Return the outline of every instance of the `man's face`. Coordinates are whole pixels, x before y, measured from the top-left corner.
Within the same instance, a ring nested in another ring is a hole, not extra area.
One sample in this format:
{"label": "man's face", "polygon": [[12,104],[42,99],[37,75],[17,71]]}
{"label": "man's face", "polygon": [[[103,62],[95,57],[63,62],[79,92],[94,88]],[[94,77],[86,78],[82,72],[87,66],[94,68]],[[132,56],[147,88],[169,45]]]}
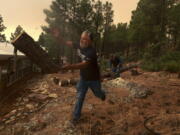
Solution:
{"label": "man's face", "polygon": [[91,44],[91,40],[88,34],[86,33],[82,33],[80,41],[80,47],[82,48],[86,48]]}

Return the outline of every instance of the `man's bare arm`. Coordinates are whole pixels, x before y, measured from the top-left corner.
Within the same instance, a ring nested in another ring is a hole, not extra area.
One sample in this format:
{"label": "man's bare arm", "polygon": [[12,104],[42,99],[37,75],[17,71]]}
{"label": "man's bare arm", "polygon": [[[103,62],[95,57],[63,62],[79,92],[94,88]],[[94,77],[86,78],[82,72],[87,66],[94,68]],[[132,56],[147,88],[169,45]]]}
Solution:
{"label": "man's bare arm", "polygon": [[63,70],[67,70],[76,69],[81,69],[86,68],[89,64],[91,62],[85,61],[87,62],[83,62],[75,64],[67,65],[62,67]]}
{"label": "man's bare arm", "polygon": [[59,30],[54,28],[54,29],[51,30],[52,35],[55,37],[58,42],[66,45],[70,47],[73,47],[73,42],[71,41],[65,41],[60,34],[60,31]]}

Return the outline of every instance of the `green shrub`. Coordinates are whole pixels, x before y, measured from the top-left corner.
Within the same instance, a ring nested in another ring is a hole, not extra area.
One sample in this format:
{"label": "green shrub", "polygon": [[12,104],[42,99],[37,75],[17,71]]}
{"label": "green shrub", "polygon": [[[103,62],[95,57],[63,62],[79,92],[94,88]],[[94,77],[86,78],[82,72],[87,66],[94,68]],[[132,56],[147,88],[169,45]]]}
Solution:
{"label": "green shrub", "polygon": [[161,64],[158,62],[149,61],[145,61],[141,64],[141,68],[145,70],[150,71],[156,72],[161,70],[162,68]]}
{"label": "green shrub", "polygon": [[155,57],[157,58],[154,57],[148,52],[145,53],[143,61],[141,66],[142,68],[143,69],[149,71],[163,71],[176,72],[180,72],[180,52],[174,51],[172,52],[168,52],[160,57],[159,58]]}
{"label": "green shrub", "polygon": [[177,62],[177,61],[171,60],[173,61],[166,61],[168,62],[164,63],[163,68],[163,70],[171,72],[179,72],[180,70],[180,63]]}
{"label": "green shrub", "polygon": [[108,67],[109,69],[109,60],[107,59],[101,58],[100,61],[100,67],[101,71],[105,71]]}

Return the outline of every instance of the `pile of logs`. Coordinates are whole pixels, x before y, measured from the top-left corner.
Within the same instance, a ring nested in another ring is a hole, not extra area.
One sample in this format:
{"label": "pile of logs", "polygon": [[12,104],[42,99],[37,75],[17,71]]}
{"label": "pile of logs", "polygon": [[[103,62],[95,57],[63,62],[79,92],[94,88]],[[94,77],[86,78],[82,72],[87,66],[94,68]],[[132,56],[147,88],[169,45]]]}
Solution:
{"label": "pile of logs", "polygon": [[56,77],[55,78],[54,76],[53,81],[56,85],[58,85],[62,87],[72,86],[76,85],[79,80],[77,79],[60,79]]}

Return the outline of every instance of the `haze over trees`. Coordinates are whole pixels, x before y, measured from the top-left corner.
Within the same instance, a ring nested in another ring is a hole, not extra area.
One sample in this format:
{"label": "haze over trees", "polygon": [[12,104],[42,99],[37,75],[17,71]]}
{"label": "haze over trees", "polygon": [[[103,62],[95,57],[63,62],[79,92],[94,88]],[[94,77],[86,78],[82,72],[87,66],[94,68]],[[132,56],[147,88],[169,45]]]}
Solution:
{"label": "haze over trees", "polygon": [[[51,4],[49,9],[44,9],[44,14],[46,15],[46,19],[47,25],[42,27],[43,31],[39,37],[38,43],[47,49],[50,56],[54,59],[58,59],[63,56],[67,56],[70,62],[71,63],[76,62],[76,52],[72,49],[65,46],[61,43],[57,43],[57,42],[50,32],[52,28],[57,28],[61,32],[60,36],[66,40],[71,40],[74,42],[79,42],[80,35],[83,31],[88,29],[90,31],[94,34],[94,45],[100,55],[101,54],[107,56],[110,54],[114,53],[123,57],[125,61],[142,61],[142,68],[152,71],[166,70],[173,72],[180,72],[180,2],[177,0],[158,0],[154,1],[150,0],[139,0],[137,7],[132,13],[131,19],[129,23],[122,23],[114,24],[113,19],[114,13],[111,2],[103,2],[99,0],[54,0]],[[3,24],[3,18],[0,14],[0,42],[6,41],[5,35],[3,33],[6,28]],[[15,33],[11,34],[11,40],[13,39],[23,30],[21,26],[17,26]]]}

